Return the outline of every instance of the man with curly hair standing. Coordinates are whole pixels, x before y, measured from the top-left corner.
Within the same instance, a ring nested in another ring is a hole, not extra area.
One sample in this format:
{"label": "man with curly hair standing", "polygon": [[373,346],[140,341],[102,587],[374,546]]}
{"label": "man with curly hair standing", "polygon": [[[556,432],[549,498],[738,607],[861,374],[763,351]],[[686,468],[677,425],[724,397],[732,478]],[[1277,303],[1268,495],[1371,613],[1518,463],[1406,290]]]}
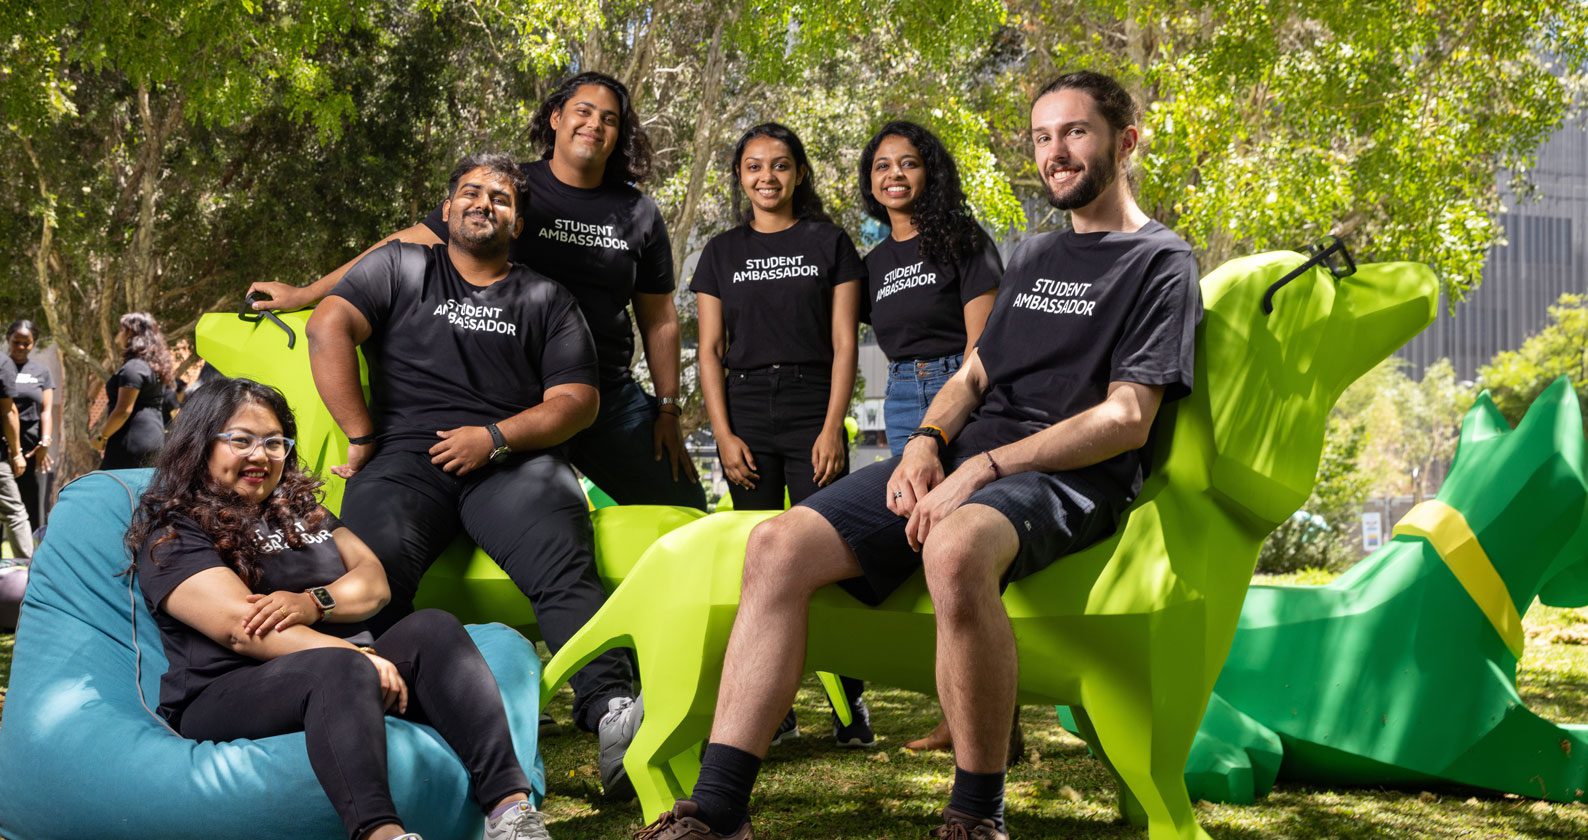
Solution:
{"label": "man with curly hair standing", "polygon": [[[621,504],[667,504],[705,509],[705,496],[683,442],[679,417],[680,338],[670,240],[656,203],[634,186],[651,174],[651,145],[622,82],[603,73],[586,72],[568,78],[544,100],[531,121],[530,138],[542,159],[519,164],[529,184],[523,233],[513,241],[508,258],[555,280],[572,292],[594,337],[599,361],[600,412],[593,424],[569,442],[572,464]],[[271,297],[254,305],[259,309],[291,309],[309,306],[325,296],[357,259],[304,288],[273,282],[254,283],[249,289]],[[449,235],[438,206],[426,219],[381,241],[377,246],[394,239],[424,245],[446,243]],[[655,396],[648,395],[629,373],[637,324]]]}

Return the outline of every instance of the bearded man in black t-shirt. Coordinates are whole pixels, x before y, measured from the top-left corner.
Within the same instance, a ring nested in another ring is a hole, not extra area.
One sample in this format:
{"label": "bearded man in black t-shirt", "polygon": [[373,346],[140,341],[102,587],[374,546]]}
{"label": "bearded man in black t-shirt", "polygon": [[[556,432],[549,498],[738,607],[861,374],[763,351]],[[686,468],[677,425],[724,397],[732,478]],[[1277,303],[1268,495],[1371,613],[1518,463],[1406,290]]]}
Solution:
{"label": "bearded man in black t-shirt", "polygon": [[[671,244],[657,204],[634,186],[651,173],[651,146],[623,84],[607,74],[587,71],[568,78],[545,99],[531,121],[530,138],[543,159],[518,164],[528,182],[528,198],[522,202],[526,228],[510,247],[509,258],[556,281],[571,291],[594,337],[599,366],[600,409],[594,422],[568,443],[571,463],[620,504],[669,504],[705,509],[705,496],[679,428],[680,340]],[[303,289],[276,282],[253,283],[249,290],[266,295],[255,309],[290,309],[311,306],[329,292],[357,258]],[[424,220],[387,237],[360,257],[393,240],[426,245],[447,243],[450,233],[439,206]],[[655,396],[646,393],[630,373],[637,326]]]}
{"label": "bearded man in black t-shirt", "polygon": [[1055,208],[1071,211],[1071,229],[1029,238],[1011,257],[989,320],[975,350],[936,397],[902,455],[840,480],[752,532],[747,549],[742,600],[729,645],[711,737],[692,796],[639,835],[647,840],[748,839],[748,798],[772,733],[794,696],[801,676],[809,602],[817,588],[836,582],[866,603],[878,603],[923,567],[936,616],[938,694],[952,733],[957,768],[952,797],[934,837],[1008,840],[1003,821],[1003,779],[1017,686],[1016,645],[1000,595],[1002,587],[1109,536],[1140,489],[1150,458],[1150,430],[1161,405],[1191,392],[1194,336],[1201,311],[1196,265],[1188,244],[1140,211],[1127,185],[1126,162],[1138,143],[1137,108],[1128,93],[1106,76],[1084,72],[1064,75],[1045,88],[1032,105],[1031,134],[1037,167]]}
{"label": "bearded man in black t-shirt", "polygon": [[[564,454],[567,442],[597,416],[597,356],[573,294],[546,277],[508,260],[508,245],[523,228],[520,198],[525,187],[517,165],[504,155],[475,155],[455,168],[443,214],[451,233],[449,244],[424,246],[396,241],[380,247],[352,267],[310,318],[307,329],[313,377],[322,400],[349,439],[348,462],[332,470],[348,480],[340,518],[383,562],[390,581],[391,604],[369,622],[377,634],[409,612],[422,574],[461,530],[498,563],[530,599],[547,644],[556,651],[598,610],[605,597],[594,569],[591,527],[584,494]],[[600,733],[602,777],[609,792],[630,789],[620,759],[638,724],[627,658],[616,652],[601,657],[574,676],[575,715],[582,728]],[[369,366],[370,402],[362,397],[356,349],[361,346]]]}

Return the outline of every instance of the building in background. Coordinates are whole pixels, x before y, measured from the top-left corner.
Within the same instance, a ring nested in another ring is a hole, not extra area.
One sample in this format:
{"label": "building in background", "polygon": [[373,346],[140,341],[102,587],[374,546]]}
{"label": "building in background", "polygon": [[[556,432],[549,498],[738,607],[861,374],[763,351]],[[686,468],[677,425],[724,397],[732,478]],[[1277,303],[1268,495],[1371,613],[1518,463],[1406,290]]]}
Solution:
{"label": "building in background", "polygon": [[1443,298],[1436,321],[1398,354],[1412,364],[1411,375],[1420,379],[1423,369],[1440,358],[1451,358],[1458,378],[1475,380],[1478,370],[1499,351],[1515,349],[1548,322],[1547,310],[1563,293],[1588,291],[1588,136],[1588,117],[1580,116],[1567,122],[1541,147],[1536,168],[1528,174],[1537,191],[1534,196],[1519,200],[1509,191],[1508,174],[1500,178],[1500,189],[1506,212],[1500,217],[1508,244],[1491,249],[1484,264],[1482,285],[1450,314]]}

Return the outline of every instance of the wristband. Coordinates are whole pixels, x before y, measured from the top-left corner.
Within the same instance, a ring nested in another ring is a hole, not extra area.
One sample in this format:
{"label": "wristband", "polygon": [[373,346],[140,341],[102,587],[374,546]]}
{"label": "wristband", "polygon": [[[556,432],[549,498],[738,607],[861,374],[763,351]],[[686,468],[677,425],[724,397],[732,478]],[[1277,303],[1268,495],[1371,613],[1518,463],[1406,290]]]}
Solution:
{"label": "wristband", "polygon": [[663,403],[658,408],[658,412],[662,414],[666,414],[677,417],[681,416],[681,410],[676,403]]}
{"label": "wristband", "polygon": [[994,474],[996,480],[1002,479],[1004,476],[1001,470],[994,459],[992,457],[990,451],[983,452]]}
{"label": "wristband", "polygon": [[367,445],[376,442],[378,433],[372,432],[367,434],[355,437],[349,437],[347,442],[351,445]]}

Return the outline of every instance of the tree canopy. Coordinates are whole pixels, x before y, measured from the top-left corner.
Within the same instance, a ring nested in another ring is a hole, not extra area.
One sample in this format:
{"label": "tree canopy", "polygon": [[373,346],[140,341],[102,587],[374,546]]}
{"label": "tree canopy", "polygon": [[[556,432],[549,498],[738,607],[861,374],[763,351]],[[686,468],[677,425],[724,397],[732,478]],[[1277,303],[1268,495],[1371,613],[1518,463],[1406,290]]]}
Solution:
{"label": "tree canopy", "polygon": [[1136,174],[1144,208],[1198,246],[1205,270],[1238,253],[1300,246],[1332,231],[1345,235],[1360,259],[1418,259],[1436,267],[1454,302],[1478,282],[1483,253],[1499,239],[1497,174],[1524,171],[1534,148],[1569,114],[1588,55],[1588,7],[1581,3],[1507,4],[1483,0],[1375,0],[1346,4],[1304,0],[753,0],[747,4],[717,0],[423,0],[309,0],[288,4],[254,0],[68,0],[7,6],[0,22],[0,265],[3,314],[34,316],[69,359],[68,425],[82,428],[86,396],[110,367],[114,317],[130,309],[152,310],[173,333],[186,332],[201,311],[233,307],[250,280],[308,281],[435,206],[450,165],[465,152],[494,147],[528,158],[527,123],[541,97],[567,72],[599,68],[626,81],[656,149],[656,174],[643,186],[664,209],[681,275],[705,239],[729,225],[725,152],[741,130],[771,118],[798,129],[814,157],[819,188],[841,224],[862,230],[854,165],[868,134],[888,118],[912,118],[937,131],[957,157],[975,212],[1001,240],[1064,223],[1046,204],[1031,162],[1026,129],[1030,94],[1059,71],[1086,67],[1117,74],[1146,106]]}

